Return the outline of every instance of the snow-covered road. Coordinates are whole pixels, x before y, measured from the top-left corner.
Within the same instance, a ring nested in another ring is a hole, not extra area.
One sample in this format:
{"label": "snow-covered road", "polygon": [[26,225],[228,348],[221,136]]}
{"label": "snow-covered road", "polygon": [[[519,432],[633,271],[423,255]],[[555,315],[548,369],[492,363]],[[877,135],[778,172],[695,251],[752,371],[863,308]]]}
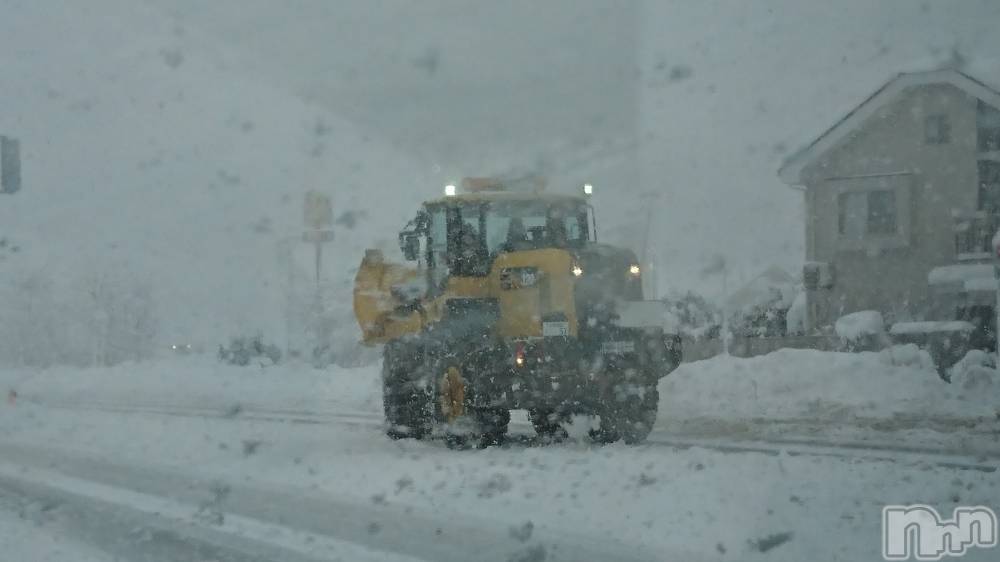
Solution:
{"label": "snow-covered road", "polygon": [[[12,490],[47,506],[64,540],[88,540],[88,547],[130,559],[128,552],[156,552],[155,560],[183,560],[212,551],[214,559],[469,560],[800,560],[819,551],[842,560],[874,559],[877,554],[879,511],[883,503],[925,501],[940,505],[971,502],[997,505],[996,474],[947,468],[930,455],[899,460],[815,456],[746,450],[728,453],[697,447],[678,449],[659,445],[595,447],[579,442],[547,447],[512,446],[484,451],[451,451],[439,443],[388,442],[378,426],[367,423],[293,423],[236,416],[210,418],[141,413],[73,411],[20,404],[4,412],[4,435],[0,443],[0,494]],[[837,530],[843,537],[831,540],[829,529]]]}
{"label": "snow-covered road", "polygon": [[[841,372],[819,371],[822,381],[782,375],[805,367],[789,365],[789,355],[736,363],[739,377],[727,382],[723,369],[735,367],[731,359],[684,367],[661,385],[663,417],[646,446],[594,446],[584,439],[538,447],[523,417],[511,425],[515,437],[507,447],[454,452],[439,442],[390,441],[382,434],[377,367],[327,372],[304,368],[234,369],[192,360],[91,371],[3,372],[0,378],[17,396],[0,407],[0,506],[30,506],[28,523],[17,515],[26,509],[0,509],[0,541],[26,549],[50,536],[79,547],[80,559],[219,560],[766,560],[879,560],[881,508],[888,504],[928,503],[946,513],[959,504],[1000,507],[1000,443],[981,392],[971,401],[955,385],[943,390],[944,405],[930,401],[937,387],[905,384],[926,374],[919,369],[897,370],[876,356],[828,356],[824,361],[842,366]],[[860,376],[849,375],[860,366],[869,378],[887,376],[901,391],[889,401],[851,400]],[[994,560],[996,552],[972,551],[965,560]],[[749,385],[758,390],[750,405],[737,402]]]}
{"label": "snow-covered road", "polygon": [[[17,461],[0,463],[0,486],[49,502],[52,510],[65,504],[78,511],[100,511],[130,519],[131,523],[95,526],[104,537],[101,545],[124,540],[137,534],[149,536],[134,542],[158,541],[157,548],[164,548],[165,538],[186,548],[173,550],[217,550],[225,558],[281,559],[407,560],[468,560],[472,551],[485,560],[508,560],[533,549],[527,538],[511,541],[507,527],[476,517],[446,518],[416,508],[289,487],[241,482],[158,465],[114,462],[78,453],[5,443],[0,445],[0,457]],[[566,560],[648,560],[652,555],[640,548],[563,530],[540,530],[535,537]]]}

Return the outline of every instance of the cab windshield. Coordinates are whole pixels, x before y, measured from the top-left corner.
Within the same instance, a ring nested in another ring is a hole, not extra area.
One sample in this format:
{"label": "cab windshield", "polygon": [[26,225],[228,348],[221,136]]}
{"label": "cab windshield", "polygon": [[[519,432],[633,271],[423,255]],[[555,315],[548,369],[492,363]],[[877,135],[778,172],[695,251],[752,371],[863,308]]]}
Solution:
{"label": "cab windshield", "polygon": [[494,202],[485,206],[485,243],[490,257],[502,252],[519,251],[546,248],[570,248],[581,247],[588,239],[587,206],[575,203],[530,202]]}
{"label": "cab windshield", "polygon": [[[481,276],[487,274],[494,259],[499,253],[549,248],[580,248],[592,237],[588,224],[588,205],[576,202],[530,201],[502,201],[504,202],[470,203],[431,210],[430,246],[431,264],[447,263],[450,273],[465,276]],[[437,229],[447,228],[446,244],[441,244],[443,232],[433,233]]]}

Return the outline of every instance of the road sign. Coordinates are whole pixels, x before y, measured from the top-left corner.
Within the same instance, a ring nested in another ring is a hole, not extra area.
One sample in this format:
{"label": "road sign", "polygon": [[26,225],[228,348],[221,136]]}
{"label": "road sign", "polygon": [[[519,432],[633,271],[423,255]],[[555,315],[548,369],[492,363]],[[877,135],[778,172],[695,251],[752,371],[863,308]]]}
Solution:
{"label": "road sign", "polygon": [[303,241],[314,243],[324,243],[332,241],[334,238],[334,232],[331,230],[308,230],[303,233]]}
{"label": "road sign", "polygon": [[316,191],[308,191],[305,196],[304,205],[304,222],[308,229],[320,231],[328,228],[332,223],[332,207],[330,199],[326,194]]}

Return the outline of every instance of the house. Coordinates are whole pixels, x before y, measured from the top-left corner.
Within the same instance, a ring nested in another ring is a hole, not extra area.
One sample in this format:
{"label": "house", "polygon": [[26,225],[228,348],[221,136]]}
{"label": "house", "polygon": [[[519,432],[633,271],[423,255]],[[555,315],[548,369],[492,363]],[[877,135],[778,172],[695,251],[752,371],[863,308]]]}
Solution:
{"label": "house", "polygon": [[[967,304],[986,320],[995,301],[992,281],[981,279],[986,272],[992,274],[990,241],[1000,222],[1000,90],[955,69],[897,75],[807,146],[788,158],[778,173],[783,182],[804,191],[806,210],[806,264],[804,270],[809,328],[829,327],[841,315],[860,310],[880,310],[888,323],[907,320],[940,319],[968,314]],[[951,295],[951,303],[941,308],[941,294]]]}

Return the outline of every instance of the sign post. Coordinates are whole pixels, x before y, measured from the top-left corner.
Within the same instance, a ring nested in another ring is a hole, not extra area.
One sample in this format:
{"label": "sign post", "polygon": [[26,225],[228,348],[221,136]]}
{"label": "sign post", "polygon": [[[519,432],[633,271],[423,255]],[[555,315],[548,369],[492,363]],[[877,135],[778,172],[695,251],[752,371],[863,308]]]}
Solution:
{"label": "sign post", "polygon": [[316,284],[319,285],[321,278],[323,244],[333,240],[333,232],[330,228],[332,224],[332,207],[330,199],[327,195],[317,191],[310,191],[305,194],[304,207],[304,221],[306,229],[303,235],[304,241],[313,243],[315,250],[314,256]]}
{"label": "sign post", "polygon": [[306,192],[304,200],[304,225],[303,240],[308,243],[312,243],[314,247],[315,285],[315,302],[312,308],[314,328],[313,328],[314,346],[313,350],[314,360],[319,360],[319,353],[329,345],[330,337],[330,325],[327,318],[322,283],[323,245],[333,240],[334,236],[332,228],[332,207],[330,199],[326,194],[315,190]]}

